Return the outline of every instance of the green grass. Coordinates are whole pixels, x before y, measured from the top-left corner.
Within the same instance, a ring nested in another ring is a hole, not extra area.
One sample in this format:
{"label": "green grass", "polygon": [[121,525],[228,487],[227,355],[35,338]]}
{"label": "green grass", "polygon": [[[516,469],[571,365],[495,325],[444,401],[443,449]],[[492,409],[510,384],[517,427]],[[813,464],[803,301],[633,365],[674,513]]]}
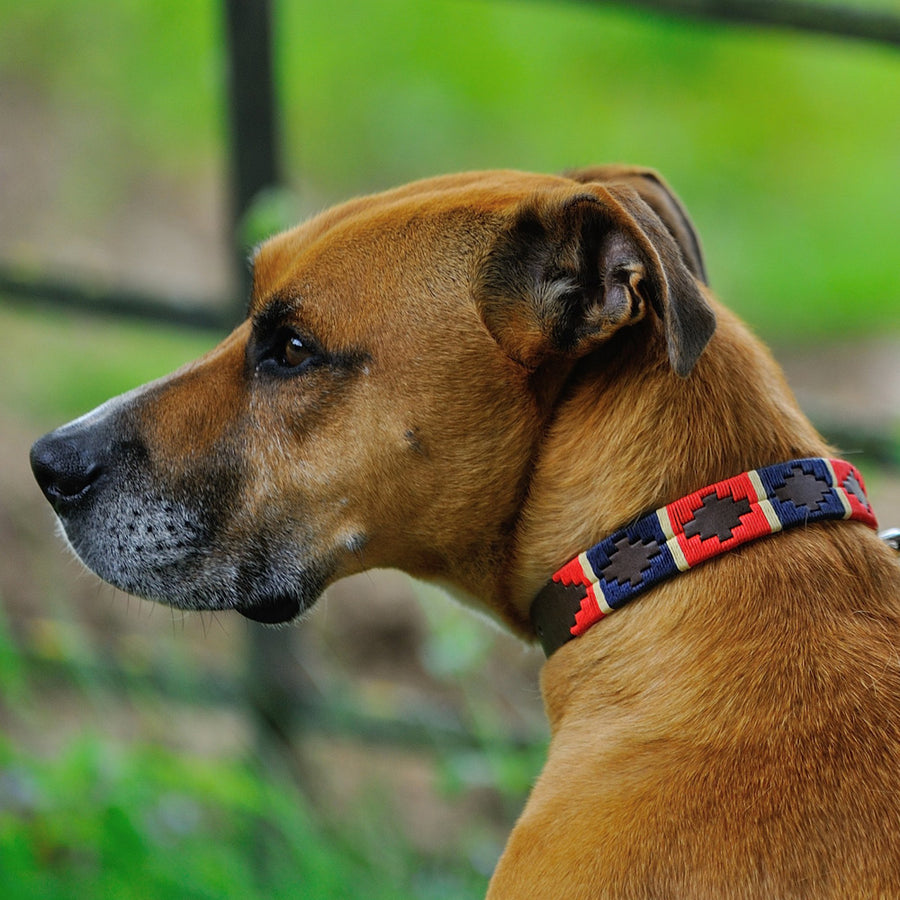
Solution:
{"label": "green grass", "polygon": [[[82,728],[74,738],[48,737],[40,723],[52,722],[46,705],[63,702],[80,707],[103,703],[104,694],[96,684],[68,683],[61,701],[32,659],[24,656],[0,614],[0,704],[5,728],[0,738],[0,882],[5,900],[290,900],[294,898],[392,900],[483,897],[493,859],[480,859],[477,847],[448,847],[444,853],[426,855],[412,848],[387,812],[391,804],[376,794],[358,799],[339,815],[314,808],[276,753],[252,759],[203,755],[135,741]],[[512,758],[497,770],[508,778],[521,777]],[[10,736],[40,730],[37,752],[32,742]],[[450,753],[442,768],[449,771],[455,759]],[[461,788],[448,780],[447,792]],[[466,773],[456,774],[464,787]]]}
{"label": "green grass", "polygon": [[288,781],[240,762],[195,758],[148,746],[123,747],[89,736],[74,742],[58,759],[39,759],[0,741],[0,875],[6,900],[245,900],[309,897],[323,900],[364,896],[366,900],[482,896],[487,880],[471,871],[441,868],[402,849],[395,834],[388,842],[362,828],[345,827],[339,834],[323,826],[310,812],[307,801]]}

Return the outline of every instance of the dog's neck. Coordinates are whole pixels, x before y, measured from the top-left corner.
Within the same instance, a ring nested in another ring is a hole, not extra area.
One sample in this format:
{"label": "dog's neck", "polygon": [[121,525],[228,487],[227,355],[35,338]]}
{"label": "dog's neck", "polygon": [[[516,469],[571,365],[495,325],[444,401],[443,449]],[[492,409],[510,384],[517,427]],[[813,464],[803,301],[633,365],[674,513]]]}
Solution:
{"label": "dog's neck", "polygon": [[656,365],[647,365],[646,354],[632,354],[626,345],[609,362],[600,354],[574,371],[569,393],[548,430],[530,486],[529,500],[518,530],[513,586],[514,602],[524,618],[535,595],[554,571],[585,549],[647,512],[737,473],[796,458],[833,455],[799,409],[775,361],[734,316],[717,304],[718,330],[689,378],[682,379],[670,372],[662,352]]}

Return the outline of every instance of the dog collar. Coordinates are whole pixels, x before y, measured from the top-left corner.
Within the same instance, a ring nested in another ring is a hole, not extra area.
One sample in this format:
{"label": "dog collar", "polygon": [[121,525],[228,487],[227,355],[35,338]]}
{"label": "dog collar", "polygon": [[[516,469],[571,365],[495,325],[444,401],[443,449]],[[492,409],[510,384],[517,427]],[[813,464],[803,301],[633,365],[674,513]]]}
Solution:
{"label": "dog collar", "polygon": [[788,528],[824,519],[855,519],[877,529],[875,517],[867,498],[861,473],[849,463],[837,459],[807,458],[760,468],[708,486],[647,515],[596,544],[559,569],[537,595],[530,610],[532,624],[547,656],[606,616],[656,584],[745,543]]}

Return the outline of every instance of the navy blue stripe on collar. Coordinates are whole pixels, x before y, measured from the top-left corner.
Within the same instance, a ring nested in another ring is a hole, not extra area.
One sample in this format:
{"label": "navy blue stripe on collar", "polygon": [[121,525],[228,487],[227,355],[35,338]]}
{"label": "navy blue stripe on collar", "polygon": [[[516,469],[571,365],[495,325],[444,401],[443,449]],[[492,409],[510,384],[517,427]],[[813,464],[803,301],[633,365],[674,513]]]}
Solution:
{"label": "navy blue stripe on collar", "polygon": [[697,491],[637,520],[586,550],[557,571],[532,602],[531,621],[548,657],[562,644],[584,633],[593,624],[660,582],[745,543],[795,526],[825,519],[855,519],[877,529],[875,517],[867,498],[861,473],[849,463],[836,459],[806,458],[753,470]]}

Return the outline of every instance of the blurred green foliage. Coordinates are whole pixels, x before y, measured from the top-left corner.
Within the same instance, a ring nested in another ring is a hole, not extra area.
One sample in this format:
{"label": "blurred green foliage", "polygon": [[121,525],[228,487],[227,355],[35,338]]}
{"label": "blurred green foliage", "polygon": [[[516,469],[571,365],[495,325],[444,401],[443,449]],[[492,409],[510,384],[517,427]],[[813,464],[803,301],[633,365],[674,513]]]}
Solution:
{"label": "blurred green foliage", "polygon": [[[886,48],[789,32],[684,21],[602,4],[469,0],[334,0],[283,0],[275,3],[278,83],[287,174],[308,212],[348,195],[443,171],[494,166],[552,170],[604,161],[638,162],[659,168],[687,201],[705,241],[712,280],[718,291],[768,337],[784,339],[900,327],[900,279],[895,260],[900,158],[900,56]],[[222,164],[224,140],[224,57],[220,5],[210,0],[80,0],[33,0],[0,10],[0,74],[25,80],[73,120],[70,181],[85,187],[71,192],[73,205],[83,204],[86,182],[112,202],[117,188],[145,168],[160,168],[184,178]]]}
{"label": "blurred green foliage", "polygon": [[471,871],[429,870],[428,863],[399,848],[396,835],[389,842],[361,827],[336,834],[311,815],[306,800],[284,777],[271,776],[242,763],[195,758],[148,746],[121,747],[104,740],[85,738],[71,745],[54,761],[36,759],[0,741],[0,876],[6,900],[77,900],[88,898],[200,900],[361,897],[390,900],[408,897],[481,896],[487,880]]}
{"label": "blurred green foliage", "polygon": [[[401,828],[385,818],[386,801],[379,795],[364,796],[338,815],[319,808],[299,786],[288,761],[273,754],[239,757],[176,750],[147,740],[123,741],[121,736],[84,729],[69,739],[44,732],[39,750],[15,737],[49,720],[32,712],[59,701],[83,710],[96,703],[107,707],[113,697],[138,701],[140,687],[94,679],[72,666],[64,700],[60,701],[41,666],[18,645],[0,611],[0,713],[5,727],[0,739],[0,882],[5,900],[235,900],[360,897],[389,900],[483,896],[498,849],[491,835],[474,824],[463,845],[426,853],[409,845]],[[540,745],[507,754],[447,749],[437,763],[441,786],[448,796],[499,778],[504,789],[518,797],[539,765]]]}
{"label": "blurred green foliage", "polygon": [[224,55],[216,0],[86,0],[38,0],[24,4],[0,3],[0,75],[32,86],[53,102],[58,113],[82,124],[72,136],[74,153],[83,154],[84,163],[95,167],[101,179],[116,178],[129,169],[160,165],[190,171],[208,165],[210,155],[218,152],[221,139],[221,92],[224,87]]}

